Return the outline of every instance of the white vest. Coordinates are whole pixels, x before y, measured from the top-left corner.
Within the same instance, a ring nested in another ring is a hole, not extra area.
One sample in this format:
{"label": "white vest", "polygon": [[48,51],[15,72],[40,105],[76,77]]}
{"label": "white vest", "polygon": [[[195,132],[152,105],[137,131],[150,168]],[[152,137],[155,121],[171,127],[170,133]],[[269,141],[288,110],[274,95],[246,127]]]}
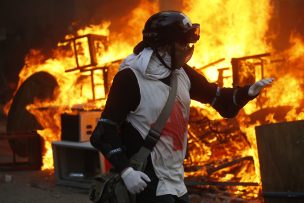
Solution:
{"label": "white vest", "polygon": [[[189,89],[190,91],[190,80],[185,72],[182,68],[177,71],[178,84],[177,91],[177,96],[169,118],[161,134],[160,140],[159,140],[151,153],[151,157],[155,172],[159,180],[156,193],[157,196],[169,194],[175,195],[179,197],[185,194],[187,190],[183,180],[184,176],[183,161],[185,157],[187,144],[187,127],[189,118],[190,100]],[[170,87],[158,80],[153,80],[145,78],[139,71],[131,68],[136,76],[139,86],[141,98],[140,97],[140,102],[136,110],[129,113],[127,119],[132,125],[139,132],[143,139],[145,139],[151,126],[157,119],[168,98]]]}

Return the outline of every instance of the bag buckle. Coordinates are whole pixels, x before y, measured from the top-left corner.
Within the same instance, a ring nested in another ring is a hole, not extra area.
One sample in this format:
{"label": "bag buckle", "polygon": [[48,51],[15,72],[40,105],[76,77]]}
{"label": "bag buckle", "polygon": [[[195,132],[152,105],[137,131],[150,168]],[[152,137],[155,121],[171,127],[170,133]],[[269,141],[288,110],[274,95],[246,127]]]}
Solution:
{"label": "bag buckle", "polygon": [[145,140],[145,145],[150,149],[152,149],[158,141],[160,138],[160,133],[158,131],[151,129],[150,129],[148,134]]}

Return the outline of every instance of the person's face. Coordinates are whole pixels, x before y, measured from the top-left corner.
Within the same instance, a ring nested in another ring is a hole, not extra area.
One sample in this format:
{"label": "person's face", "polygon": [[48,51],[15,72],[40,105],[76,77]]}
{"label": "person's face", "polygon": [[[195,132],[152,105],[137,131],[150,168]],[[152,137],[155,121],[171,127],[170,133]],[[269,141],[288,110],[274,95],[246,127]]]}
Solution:
{"label": "person's face", "polygon": [[176,64],[179,69],[182,66],[190,60],[192,56],[194,48],[194,45],[190,44],[191,43],[175,42],[175,54]]}

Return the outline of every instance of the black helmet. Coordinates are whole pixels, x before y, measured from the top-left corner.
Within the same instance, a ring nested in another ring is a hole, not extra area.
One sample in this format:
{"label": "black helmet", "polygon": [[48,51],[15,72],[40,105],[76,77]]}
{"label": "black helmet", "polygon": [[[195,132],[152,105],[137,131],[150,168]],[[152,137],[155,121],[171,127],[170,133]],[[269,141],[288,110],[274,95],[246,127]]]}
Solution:
{"label": "black helmet", "polygon": [[[157,57],[164,66],[170,69],[174,69],[178,68],[177,61],[182,61],[185,59],[186,63],[191,57],[193,52],[194,46],[190,47],[190,45],[184,52],[182,56],[179,56],[178,60],[176,56],[174,42],[185,43],[194,43],[199,40],[200,36],[200,24],[192,24],[187,16],[181,12],[177,11],[162,11],[153,15],[146,21],[143,32],[143,40],[135,46],[133,52],[138,55],[143,49],[147,47],[151,47],[155,53]],[[158,48],[165,45],[170,45],[170,55],[172,59],[170,66],[164,62],[158,51]]]}
{"label": "black helmet", "polygon": [[187,16],[181,12],[175,11],[163,11],[157,13],[153,15],[146,21],[145,26],[143,32],[143,42],[155,47],[156,47],[174,42],[195,43],[199,39],[200,35],[200,28],[199,24],[192,24]]}

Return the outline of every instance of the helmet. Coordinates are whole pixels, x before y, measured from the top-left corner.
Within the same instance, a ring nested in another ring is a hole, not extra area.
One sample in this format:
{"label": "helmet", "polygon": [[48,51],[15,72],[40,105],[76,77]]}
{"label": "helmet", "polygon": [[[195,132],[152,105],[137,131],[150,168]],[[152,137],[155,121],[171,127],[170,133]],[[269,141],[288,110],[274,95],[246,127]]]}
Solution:
{"label": "helmet", "polygon": [[143,42],[155,47],[161,46],[167,44],[174,42],[191,43],[195,43],[199,39],[200,35],[200,28],[199,24],[192,24],[187,16],[181,12],[177,11],[163,11],[157,13],[153,15],[146,21],[145,26],[143,32]]}
{"label": "helmet", "polygon": [[[134,47],[133,52],[138,55],[143,49],[147,47],[151,47],[159,60],[163,65],[169,69],[173,70],[180,67],[190,59],[193,53],[194,46],[191,47],[187,45],[186,49],[180,53],[176,53],[175,42],[183,44],[194,43],[198,41],[200,37],[200,24],[192,24],[187,16],[181,12],[177,11],[161,11],[151,16],[146,22],[143,31],[143,40]],[[166,45],[170,46],[171,65],[166,64],[162,58],[159,53],[158,48]]]}

